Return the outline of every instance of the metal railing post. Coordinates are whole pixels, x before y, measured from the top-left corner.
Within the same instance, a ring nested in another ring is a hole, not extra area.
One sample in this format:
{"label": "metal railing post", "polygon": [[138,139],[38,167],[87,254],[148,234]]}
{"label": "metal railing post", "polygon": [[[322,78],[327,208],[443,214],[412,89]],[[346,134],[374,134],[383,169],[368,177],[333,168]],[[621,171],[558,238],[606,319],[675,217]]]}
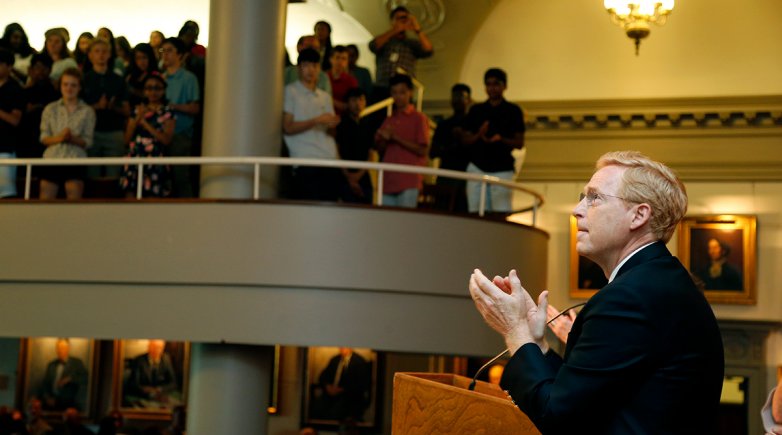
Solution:
{"label": "metal railing post", "polygon": [[137,180],[136,199],[138,200],[142,199],[143,195],[143,163],[138,163],[137,168]]}
{"label": "metal railing post", "polygon": [[25,201],[30,199],[31,187],[31,173],[32,165],[28,163],[26,166],[25,190],[24,197]]}
{"label": "metal railing post", "polygon": [[253,197],[254,201],[259,199],[260,182],[260,164],[255,162],[254,167]]}
{"label": "metal railing post", "polygon": [[377,193],[377,200],[376,202],[378,206],[382,206],[383,204],[383,180],[384,172],[383,168],[378,170]]}
{"label": "metal railing post", "polygon": [[534,227],[536,226],[536,222],[538,206],[538,202],[539,201],[535,200],[532,210],[532,226]]}
{"label": "metal railing post", "polygon": [[487,187],[487,183],[485,180],[481,182],[481,187],[479,205],[479,216],[483,217],[485,212],[486,193]]}

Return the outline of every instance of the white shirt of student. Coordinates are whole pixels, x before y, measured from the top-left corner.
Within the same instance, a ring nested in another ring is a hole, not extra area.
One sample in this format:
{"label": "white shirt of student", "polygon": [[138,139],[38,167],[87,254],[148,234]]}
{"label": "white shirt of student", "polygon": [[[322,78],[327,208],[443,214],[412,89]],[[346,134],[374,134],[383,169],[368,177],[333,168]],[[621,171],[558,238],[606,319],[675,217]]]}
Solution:
{"label": "white shirt of student", "polygon": [[[293,121],[302,121],[314,118],[324,113],[334,113],[332,98],[325,92],[317,88],[313,91],[304,86],[301,81],[297,80],[284,88],[284,112],[293,115]],[[336,143],[333,137],[328,134],[325,126],[319,125],[306,131],[292,135],[283,135],[291,157],[298,158],[311,158],[336,159],[338,155]]]}

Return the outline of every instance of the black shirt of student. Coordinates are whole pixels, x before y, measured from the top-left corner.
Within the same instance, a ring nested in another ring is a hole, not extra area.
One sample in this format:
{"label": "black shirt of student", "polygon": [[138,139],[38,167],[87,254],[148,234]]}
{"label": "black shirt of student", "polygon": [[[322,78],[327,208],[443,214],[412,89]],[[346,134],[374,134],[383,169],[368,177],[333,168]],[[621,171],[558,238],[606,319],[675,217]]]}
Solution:
{"label": "black shirt of student", "polygon": [[[374,133],[375,129],[371,126],[368,118],[363,118],[357,121],[352,118],[349,113],[345,113],[336,129],[336,140],[340,156],[343,160],[362,161],[367,161],[370,150],[374,143]],[[365,172],[358,182],[364,195],[357,195],[349,184],[348,179],[343,177],[340,189],[340,197],[344,202],[368,204],[372,202],[372,186],[369,173]],[[359,169],[348,169],[349,172],[359,172]]]}
{"label": "black shirt of student", "polygon": [[[91,70],[84,75],[83,99],[87,104],[92,105],[96,104],[104,94],[110,102],[113,98],[113,103],[115,108],[119,106],[128,99],[126,82],[118,75],[111,71],[101,74]],[[108,108],[106,109],[96,109],[96,122],[95,131],[99,131],[106,132],[111,131],[124,130],[125,122],[125,116],[112,109]]]}
{"label": "black shirt of student", "polygon": [[40,142],[40,125],[43,111],[46,105],[59,99],[61,95],[55,88],[51,81],[47,79],[38,82],[34,85],[23,90],[23,93],[26,104],[35,106],[32,110],[26,111],[23,116],[20,125],[23,137],[22,144],[17,153],[17,157],[41,157],[45,148]]}
{"label": "black shirt of student", "polygon": [[[464,123],[465,129],[474,134],[479,130],[484,122],[489,121],[489,127],[485,137],[490,138],[496,134],[500,134],[504,138],[508,139],[514,137],[516,133],[525,133],[525,128],[522,111],[520,107],[503,99],[501,103],[494,107],[488,101],[473,105],[470,110]],[[514,167],[514,159],[511,153],[512,149],[507,145],[501,142],[489,143],[480,138],[469,148],[470,162],[476,165],[481,171],[489,173],[507,171],[512,171]]]}
{"label": "black shirt of student", "polygon": [[374,142],[374,132],[366,117],[357,122],[347,113],[342,116],[341,122],[336,126],[336,135],[335,139],[337,143],[340,156],[343,160],[363,161],[367,161],[370,150]]}
{"label": "black shirt of student", "polygon": [[461,143],[459,139],[454,136],[454,130],[463,126],[466,115],[458,116],[454,115],[438,123],[432,142],[430,153],[431,158],[441,157],[440,169],[445,169],[461,171],[465,171],[469,162],[469,156],[467,147]]}
{"label": "black shirt of student", "polygon": [[143,92],[144,83],[149,75],[139,76],[139,79],[136,79],[132,76],[127,76],[126,81],[128,88],[128,98],[132,114],[133,109],[144,101]]}
{"label": "black shirt of student", "polygon": [[[16,110],[24,111],[25,102],[21,86],[13,79],[9,77],[6,81],[0,88],[0,109],[9,113]],[[11,153],[16,151],[20,140],[20,132],[17,126],[14,126],[4,120],[0,120],[0,152],[5,153]]]}

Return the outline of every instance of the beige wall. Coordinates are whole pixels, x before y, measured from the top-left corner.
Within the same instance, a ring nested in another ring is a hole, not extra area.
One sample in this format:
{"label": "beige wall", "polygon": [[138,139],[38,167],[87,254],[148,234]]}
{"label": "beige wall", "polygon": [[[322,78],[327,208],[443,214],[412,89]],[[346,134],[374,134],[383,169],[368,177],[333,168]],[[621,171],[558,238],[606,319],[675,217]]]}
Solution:
{"label": "beige wall", "polygon": [[[501,0],[484,21],[465,53],[460,78],[478,89],[482,89],[482,74],[488,66],[501,66],[509,72],[508,98],[514,100],[556,100],[750,95],[772,95],[782,93],[782,51],[778,46],[782,33],[778,20],[782,15],[782,2],[775,0],[753,0],[738,3],[727,0],[691,0],[678,2],[666,25],[662,27],[652,26],[651,36],[641,43],[640,56],[634,56],[633,42],[625,36],[619,27],[611,23],[601,1],[567,0]],[[445,2],[455,8],[465,7],[457,1]]]}

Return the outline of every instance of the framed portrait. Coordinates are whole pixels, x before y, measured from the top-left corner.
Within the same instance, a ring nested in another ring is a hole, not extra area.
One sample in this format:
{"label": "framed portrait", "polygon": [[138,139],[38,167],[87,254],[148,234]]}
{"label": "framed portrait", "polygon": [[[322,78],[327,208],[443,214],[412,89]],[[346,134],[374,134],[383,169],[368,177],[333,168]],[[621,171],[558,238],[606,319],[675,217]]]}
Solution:
{"label": "framed portrait", "polygon": [[69,408],[76,408],[86,418],[91,414],[95,385],[96,364],[98,360],[95,340],[75,337],[37,337],[22,340],[22,350],[21,354],[23,375],[22,403],[25,407],[35,399],[39,400],[44,415],[61,415],[63,411]]}
{"label": "framed portrait", "polygon": [[377,352],[364,348],[328,347],[309,347],[306,352],[304,369],[303,424],[323,429],[335,429],[339,427],[373,428],[377,425],[378,403],[377,371],[378,361]]}
{"label": "framed portrait", "polygon": [[598,290],[607,284],[607,279],[603,271],[597,264],[585,257],[579,255],[576,249],[577,237],[577,225],[575,216],[570,216],[570,230],[569,261],[570,267],[569,272],[570,292],[570,296],[574,298],[590,298]]}
{"label": "framed portrait", "polygon": [[183,342],[167,341],[159,339],[131,339],[115,341],[115,364],[114,377],[115,407],[121,410],[124,414],[135,418],[168,419],[175,407],[186,404],[188,375],[189,371],[189,343]]}
{"label": "framed portrait", "polygon": [[756,264],[756,217],[740,215],[703,215],[686,217],[679,223],[678,232],[679,259],[690,272],[699,287],[703,289],[707,298],[711,303],[722,304],[756,304],[755,278]]}

